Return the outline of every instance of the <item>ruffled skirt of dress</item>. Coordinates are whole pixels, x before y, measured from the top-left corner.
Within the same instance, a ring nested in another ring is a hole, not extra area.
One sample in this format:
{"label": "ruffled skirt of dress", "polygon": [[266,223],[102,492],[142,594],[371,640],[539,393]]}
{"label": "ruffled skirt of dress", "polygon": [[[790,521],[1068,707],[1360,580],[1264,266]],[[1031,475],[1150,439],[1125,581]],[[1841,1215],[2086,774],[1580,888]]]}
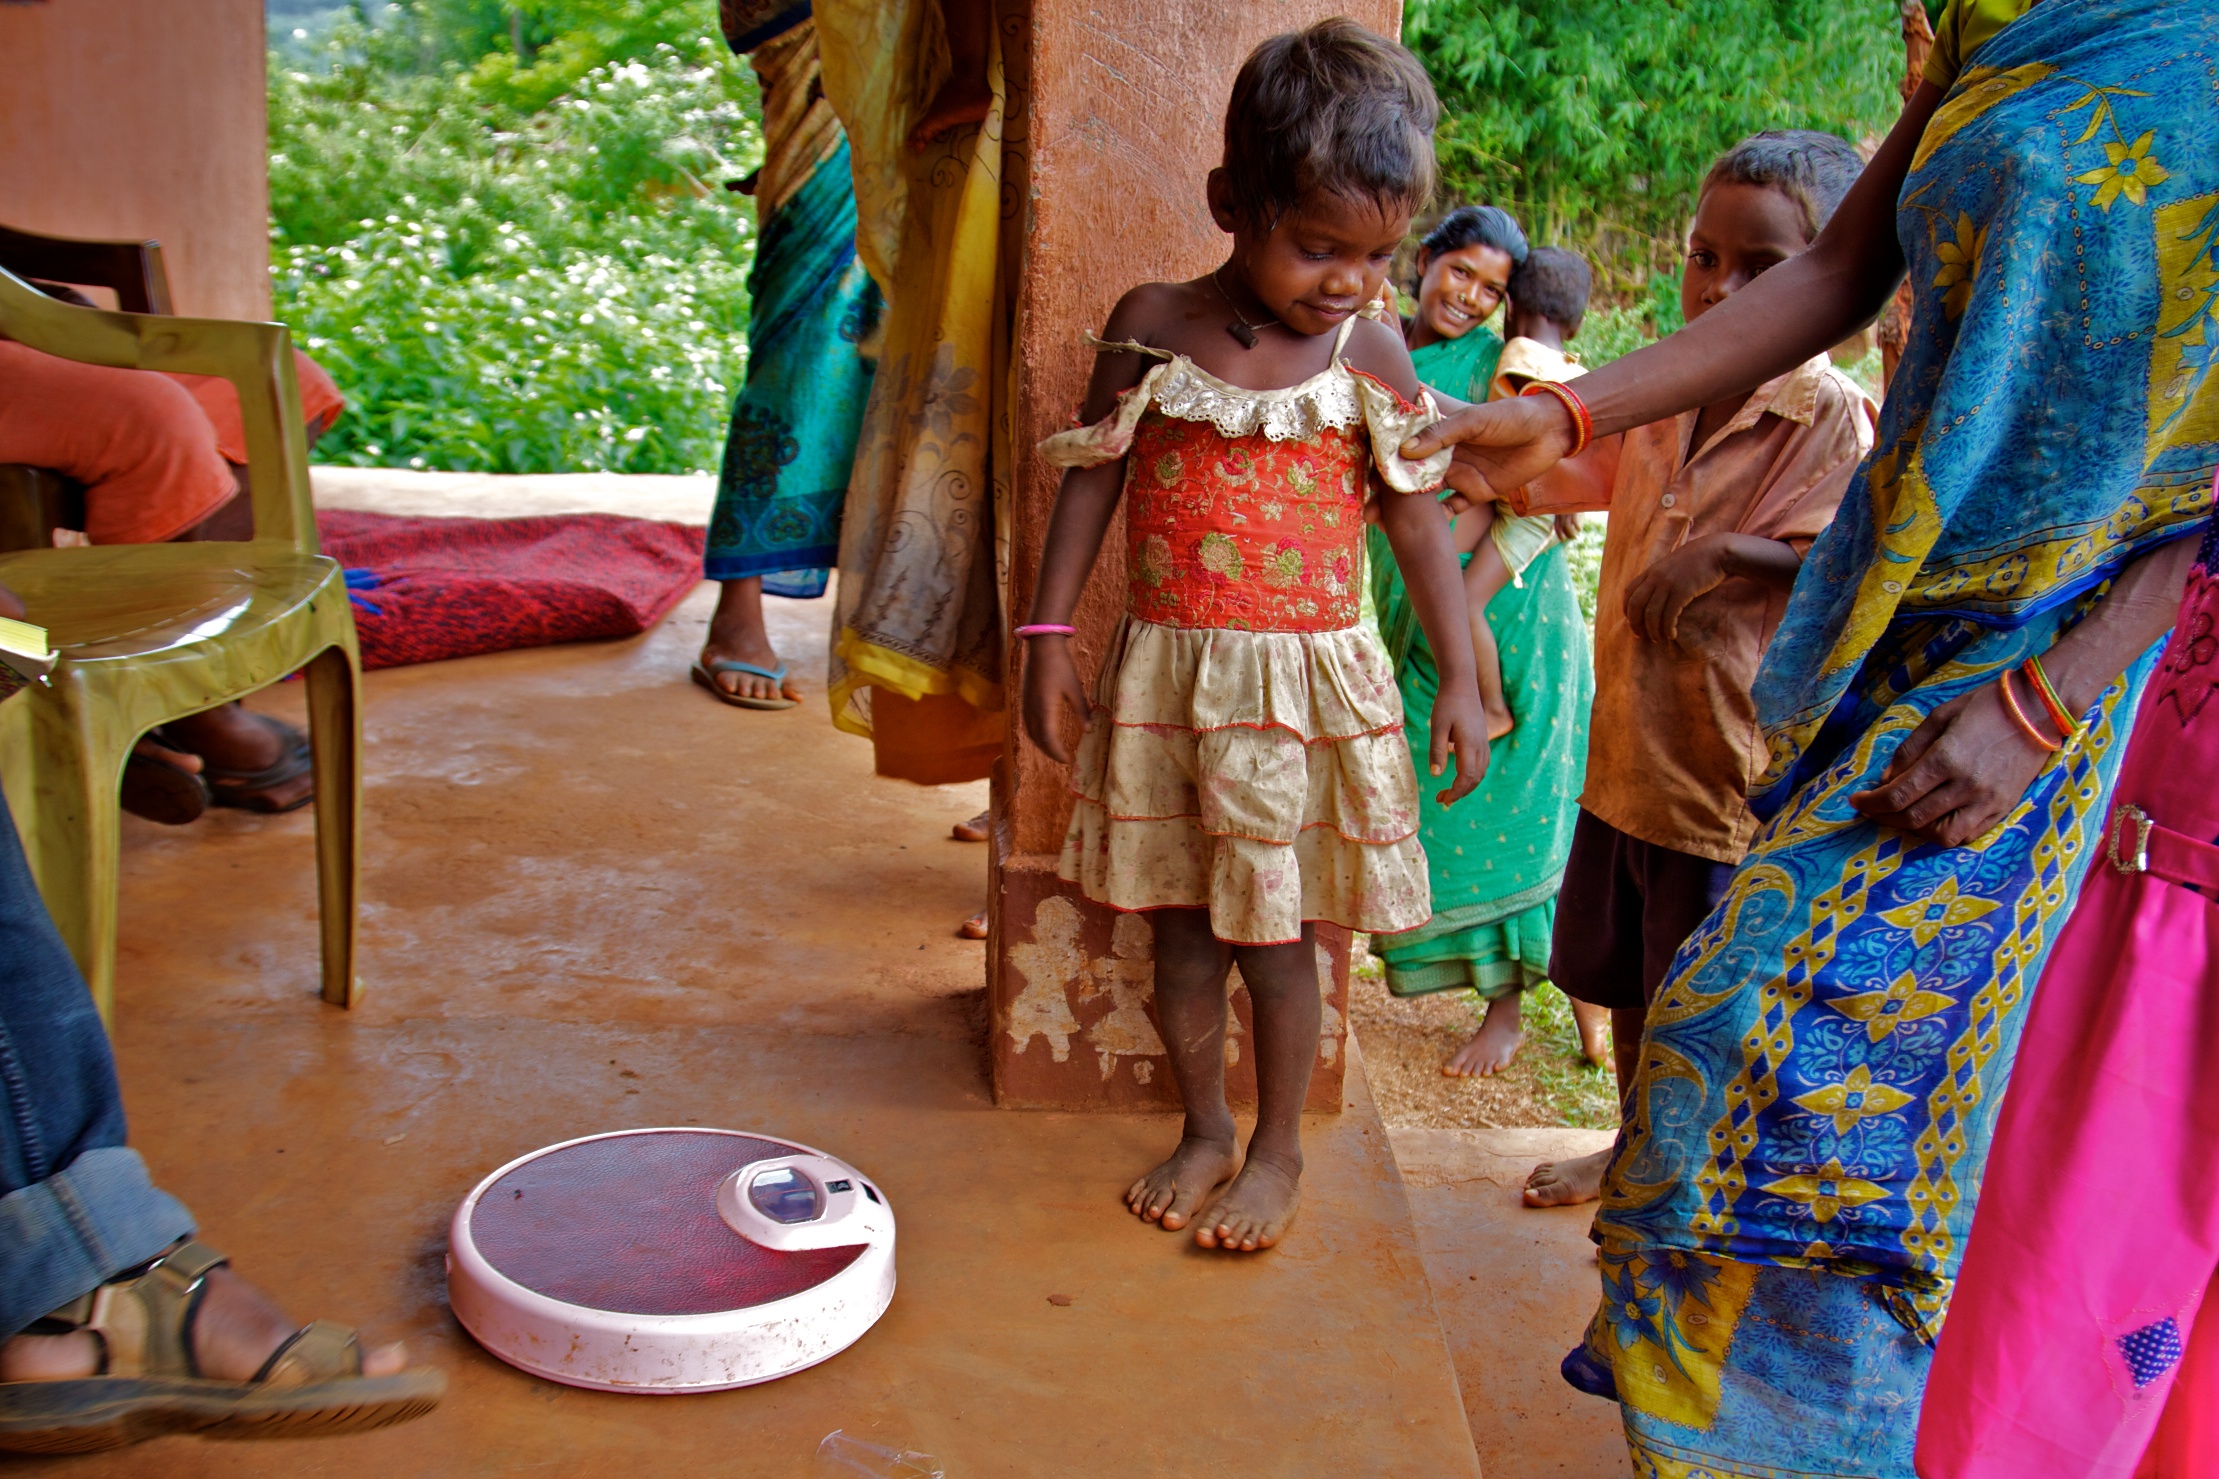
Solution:
{"label": "ruffled skirt of dress", "polygon": [[1417,833],[1418,796],[1394,673],[1372,633],[1360,626],[1331,632],[1265,632],[1163,626],[1126,617],[1105,661],[1094,714],[1071,771],[1076,803],[1058,868],[1090,898],[1124,911],[1206,906],[1218,938],[1244,944],[1289,943],[1311,919],[1378,934],[1413,928],[1431,916],[1428,871]]}

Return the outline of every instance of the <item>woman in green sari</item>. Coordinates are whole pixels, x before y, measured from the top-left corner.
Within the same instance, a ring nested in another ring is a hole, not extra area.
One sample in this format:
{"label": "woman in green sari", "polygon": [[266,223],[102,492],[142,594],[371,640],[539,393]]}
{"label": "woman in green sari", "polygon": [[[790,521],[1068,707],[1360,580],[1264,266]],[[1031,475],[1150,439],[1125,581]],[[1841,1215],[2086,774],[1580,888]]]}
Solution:
{"label": "woman in green sari", "polygon": [[[1588,636],[1563,554],[1545,520],[1505,519],[1499,528],[1458,540],[1467,565],[1485,539],[1514,577],[1484,607],[1500,656],[1502,690],[1515,723],[1491,742],[1489,768],[1477,791],[1453,812],[1422,796],[1420,834],[1429,862],[1434,914],[1418,929],[1372,939],[1390,990],[1399,997],[1467,989],[1489,1004],[1480,1030],[1442,1067],[1445,1074],[1483,1076],[1507,1066],[1522,1042],[1521,993],[1546,979],[1557,889],[1566,860],[1584,772],[1587,716],[1593,685]],[[1460,400],[1485,401],[1504,342],[1483,323],[1500,303],[1511,272],[1528,255],[1525,237],[1512,216],[1496,207],[1462,207],[1443,219],[1422,244],[1418,312],[1405,329],[1423,382]],[[1410,736],[1425,735],[1438,673],[1384,539],[1373,530],[1369,576],[1386,648],[1396,667]]]}

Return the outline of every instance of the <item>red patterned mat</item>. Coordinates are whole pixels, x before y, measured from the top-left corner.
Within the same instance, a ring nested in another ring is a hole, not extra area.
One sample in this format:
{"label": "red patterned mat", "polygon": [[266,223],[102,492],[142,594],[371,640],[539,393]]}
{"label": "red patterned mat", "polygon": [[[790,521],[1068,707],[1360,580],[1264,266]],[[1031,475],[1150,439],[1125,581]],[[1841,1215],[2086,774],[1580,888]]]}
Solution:
{"label": "red patterned mat", "polygon": [[599,514],[494,519],[410,517],[330,509],[316,516],[324,552],[347,568],[364,666],[375,669],[555,643],[636,635],[659,623],[702,579],[703,528]]}

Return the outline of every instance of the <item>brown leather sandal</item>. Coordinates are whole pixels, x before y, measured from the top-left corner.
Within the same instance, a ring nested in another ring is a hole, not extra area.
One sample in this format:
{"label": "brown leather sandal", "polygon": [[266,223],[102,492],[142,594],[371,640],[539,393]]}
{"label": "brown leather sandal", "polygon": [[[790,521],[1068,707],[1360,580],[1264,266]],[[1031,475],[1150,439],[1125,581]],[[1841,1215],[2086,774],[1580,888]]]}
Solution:
{"label": "brown leather sandal", "polygon": [[29,1334],[58,1334],[87,1329],[99,1337],[104,1351],[103,1374],[90,1378],[0,1383],[0,1450],[39,1453],[85,1452],[120,1447],[175,1432],[231,1440],[343,1435],[406,1421],[432,1411],[444,1394],[445,1376],[434,1369],[409,1369],[384,1378],[362,1376],[362,1352],[354,1330],[321,1319],[300,1329],[274,1352],[250,1382],[203,1378],[193,1357],[190,1336],[209,1272],[228,1261],[197,1242],[186,1241],[129,1275],[102,1286],[32,1325]]}

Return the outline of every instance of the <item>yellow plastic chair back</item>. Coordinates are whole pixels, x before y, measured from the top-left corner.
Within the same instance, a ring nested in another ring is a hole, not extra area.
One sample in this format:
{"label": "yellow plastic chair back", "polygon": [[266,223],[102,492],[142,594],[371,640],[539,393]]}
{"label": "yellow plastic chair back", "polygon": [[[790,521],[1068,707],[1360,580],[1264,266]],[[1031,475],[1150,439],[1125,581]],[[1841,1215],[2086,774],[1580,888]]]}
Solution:
{"label": "yellow plastic chair back", "polygon": [[282,325],[110,312],[62,304],[0,270],[0,335],[65,359],[107,366],[222,376],[238,390],[247,441],[254,534],[253,540],[31,550],[0,556],[0,582],[20,594],[30,620],[46,627],[60,661],[48,681],[0,705],[0,777],[45,901],[105,1015],[112,1012],[120,845],[119,787],[135,739],[157,725],[216,707],[306,669],[313,754],[324,1000],[353,1005],[360,801],[359,651],[341,568],[318,552],[307,471],[307,450],[288,330]]}

